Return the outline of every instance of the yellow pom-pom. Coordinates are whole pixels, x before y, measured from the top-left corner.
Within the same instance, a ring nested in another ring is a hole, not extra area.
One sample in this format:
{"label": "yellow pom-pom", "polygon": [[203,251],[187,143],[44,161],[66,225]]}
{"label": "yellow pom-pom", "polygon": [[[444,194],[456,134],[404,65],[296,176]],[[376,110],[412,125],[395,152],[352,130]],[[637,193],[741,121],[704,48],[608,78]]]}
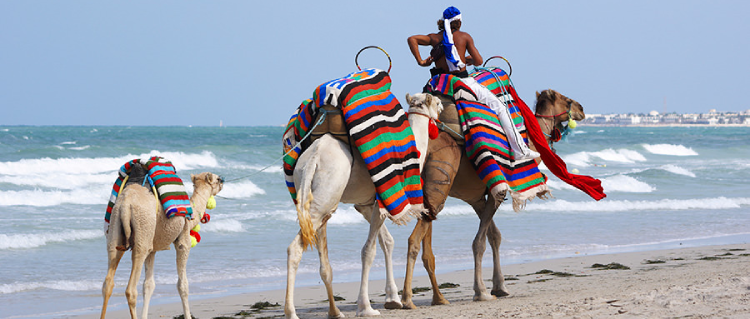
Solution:
{"label": "yellow pom-pom", "polygon": [[190,237],[191,243],[191,248],[196,246],[197,244],[198,243],[196,238],[192,236]]}
{"label": "yellow pom-pom", "polygon": [[575,120],[571,119],[570,118],[568,125],[569,128],[571,129],[575,129],[577,126],[577,122]]}
{"label": "yellow pom-pom", "polygon": [[578,174],[579,172],[579,170],[575,168],[570,171],[572,174]]}
{"label": "yellow pom-pom", "polygon": [[201,228],[200,224],[196,224],[195,227],[192,228],[192,230],[196,232],[200,232]]}
{"label": "yellow pom-pom", "polygon": [[216,206],[216,202],[214,196],[211,196],[208,200],[207,205],[206,203],[206,208],[209,209],[214,209]]}

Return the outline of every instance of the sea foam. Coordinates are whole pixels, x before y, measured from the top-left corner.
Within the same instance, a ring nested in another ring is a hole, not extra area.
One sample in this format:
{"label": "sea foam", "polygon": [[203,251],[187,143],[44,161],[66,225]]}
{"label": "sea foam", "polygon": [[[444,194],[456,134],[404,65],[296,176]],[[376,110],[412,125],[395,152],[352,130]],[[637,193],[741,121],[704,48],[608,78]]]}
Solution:
{"label": "sea foam", "polygon": [[4,284],[0,285],[0,294],[9,294],[26,291],[36,290],[45,288],[48,289],[66,291],[89,291],[99,289],[101,288],[101,282],[92,280],[82,281],[58,280],[60,281],[32,282],[19,282],[8,284]]}
{"label": "sea foam", "polygon": [[[257,195],[261,195],[266,194],[265,190],[264,190],[249,180],[241,181],[229,182],[225,183],[221,191],[218,196],[220,197],[216,199],[220,201],[222,197],[233,199],[238,198],[249,198]],[[186,183],[186,187],[192,190],[192,183]]]}
{"label": "sea foam", "polygon": [[660,166],[659,168],[671,173],[687,176],[695,178],[696,176],[695,174],[688,170],[684,168],[672,164],[668,164],[666,165]]}
{"label": "sea foam", "polygon": [[111,190],[103,189],[76,189],[68,191],[66,190],[52,190],[46,191],[38,189],[31,190],[9,191],[0,191],[0,207],[5,206],[21,206],[48,207],[63,204],[103,205],[107,204]]}
{"label": "sea foam", "polygon": [[686,147],[682,145],[664,144],[653,144],[655,145],[647,144],[643,144],[644,149],[649,152],[653,154],[661,155],[682,156],[694,156],[700,155],[691,148]]}
{"label": "sea foam", "polygon": [[163,152],[153,151],[147,154],[133,155],[127,155],[119,157],[73,158],[61,158],[55,159],[49,158],[27,159],[11,162],[0,162],[0,175],[19,176],[35,176],[40,175],[51,179],[60,174],[67,175],[95,174],[104,173],[111,173],[114,182],[115,175],[122,165],[131,160],[138,158],[147,158],[153,156],[160,156],[170,160],[178,171],[196,169],[204,167],[219,167],[218,161],[213,153],[206,151],[199,154],[178,152]]}
{"label": "sea foam", "polygon": [[[710,209],[712,210],[723,209],[735,209],[750,205],[750,198],[740,197],[735,198],[719,197],[717,198],[702,198],[682,200],[674,199],[666,199],[650,201],[613,200],[597,201],[582,201],[548,200],[544,201],[536,200],[532,202],[528,202],[524,210],[529,212],[542,211],[561,213],[592,212],[648,211],[673,210]],[[451,205],[445,207],[439,215],[474,215],[474,212],[469,205]],[[501,205],[498,211],[513,212],[511,205]]]}
{"label": "sea foam", "polygon": [[24,249],[40,247],[48,244],[73,241],[78,240],[85,240],[98,238],[103,236],[102,232],[98,230],[74,230],[70,231],[49,233],[27,234],[18,234],[10,235],[0,234],[0,250],[11,249]]}
{"label": "sea foam", "polygon": [[[573,154],[562,156],[563,160],[570,165],[585,166],[589,166],[593,164],[597,164],[602,160],[612,162],[627,163],[644,162],[647,160],[643,155],[636,151],[627,149],[620,149],[616,150],[612,149],[606,149],[601,151],[591,152],[578,152]],[[597,163],[593,163],[598,157]]]}
{"label": "sea foam", "polygon": [[632,177],[624,175],[615,175],[610,177],[602,179],[602,187],[608,192],[617,192],[640,193],[647,193],[656,190],[655,188],[646,183],[640,181]]}

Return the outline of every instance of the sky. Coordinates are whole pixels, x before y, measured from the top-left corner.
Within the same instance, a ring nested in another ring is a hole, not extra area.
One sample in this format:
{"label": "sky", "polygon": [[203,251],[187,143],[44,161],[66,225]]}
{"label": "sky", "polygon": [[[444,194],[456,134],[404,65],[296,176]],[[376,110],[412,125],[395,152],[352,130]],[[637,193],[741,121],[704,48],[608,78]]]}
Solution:
{"label": "sky", "polygon": [[[405,93],[418,93],[429,78],[428,68],[418,66],[406,43],[407,36],[436,32],[436,23],[445,8],[453,4],[462,11],[463,31],[470,33],[484,59],[500,54],[511,62],[513,83],[524,101],[533,106],[536,91],[551,88],[581,103],[586,113],[705,113],[712,109],[720,111],[744,111],[750,109],[747,97],[750,69],[750,0],[693,1],[662,0],[604,1],[473,1],[466,3],[443,1],[175,1],[36,1],[0,0],[0,125],[125,125],[232,126],[285,125],[302,100],[311,97],[316,86],[358,70],[353,58],[361,48],[375,44],[387,51],[392,60],[392,92],[405,106]],[[388,69],[388,58],[379,50],[366,50],[359,56],[360,67]],[[504,61],[495,58],[487,64],[507,69]],[[430,48],[422,47],[422,56],[427,57]]]}

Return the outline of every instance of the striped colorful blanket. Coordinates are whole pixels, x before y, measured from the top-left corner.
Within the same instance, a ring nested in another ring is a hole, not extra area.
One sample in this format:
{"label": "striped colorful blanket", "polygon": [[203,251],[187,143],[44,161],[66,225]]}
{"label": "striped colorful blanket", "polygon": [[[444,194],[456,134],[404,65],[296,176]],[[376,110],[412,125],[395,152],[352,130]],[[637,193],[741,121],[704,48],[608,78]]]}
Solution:
{"label": "striped colorful blanket", "polygon": [[[487,106],[477,101],[475,93],[456,76],[445,74],[434,76],[428,83],[433,93],[449,96],[454,99],[458,113],[460,125],[465,139],[465,152],[474,165],[477,172],[495,198],[501,200],[505,198],[505,194],[509,191],[513,202],[513,209],[518,211],[524,208],[526,200],[536,197],[545,198],[549,190],[545,183],[545,177],[541,174],[535,161],[531,159],[517,161],[511,156],[511,152],[506,135],[495,113]],[[524,122],[516,104],[510,96],[502,95],[498,96],[509,108],[512,120],[523,137],[527,138]],[[497,94],[500,85],[488,85],[495,77],[480,73],[471,74],[479,83],[484,85]]]}
{"label": "striped colorful blanket", "polygon": [[518,95],[508,76],[502,69],[496,68],[489,68],[485,69],[481,69],[471,74],[477,82],[485,86],[502,100],[506,102],[509,107],[514,118],[514,122],[519,128],[519,122],[515,117],[522,116],[524,120],[523,122],[528,123],[528,131],[524,132],[524,138],[531,138],[537,150],[541,155],[542,160],[552,173],[563,181],[581,190],[593,198],[598,201],[606,197],[600,180],[594,178],[590,176],[572,174],[568,172],[565,162],[556,154],[550,149],[544,137],[534,114],[525,103]]}
{"label": "striped colorful blanket", "polygon": [[302,102],[296,114],[291,117],[284,135],[283,143],[285,155],[283,165],[287,187],[295,203],[297,199],[293,176],[295,164],[302,151],[300,142],[316,123],[312,123],[318,114],[318,108],[328,104],[340,108],[350,136],[363,158],[376,189],[378,202],[382,213],[386,214],[396,223],[406,222],[409,215],[421,214],[423,210],[423,203],[417,150],[415,140],[405,112],[396,98],[390,91],[391,81],[387,72],[375,69],[366,69],[320,85],[313,91],[313,97]]}
{"label": "striped colorful blanket", "polygon": [[134,165],[141,165],[147,171],[146,178],[149,182],[151,187],[155,188],[156,192],[168,218],[175,216],[183,216],[188,219],[192,219],[192,207],[187,193],[181,179],[177,176],[176,171],[171,162],[159,157],[155,156],[148,159],[135,159],[128,162],[123,165],[118,172],[118,176],[113,186],[112,191],[105,215],[105,221],[109,223],[111,213],[121,189],[125,186],[126,178]]}

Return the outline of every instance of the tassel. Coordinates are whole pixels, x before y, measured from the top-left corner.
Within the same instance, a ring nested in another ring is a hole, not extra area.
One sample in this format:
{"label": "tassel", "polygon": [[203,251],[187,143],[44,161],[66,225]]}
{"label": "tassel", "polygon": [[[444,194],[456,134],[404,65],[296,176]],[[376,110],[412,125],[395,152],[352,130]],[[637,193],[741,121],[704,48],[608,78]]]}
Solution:
{"label": "tassel", "polygon": [[554,128],[551,135],[550,140],[553,142],[558,142],[561,140],[562,136],[559,129],[558,128]]}
{"label": "tassel", "polygon": [[428,130],[429,134],[429,138],[432,140],[436,139],[438,137],[439,131],[434,121],[429,121],[429,125]]}
{"label": "tassel", "polygon": [[201,241],[201,238],[198,232],[191,230],[190,233],[191,236],[196,238],[196,241],[199,242]]}

